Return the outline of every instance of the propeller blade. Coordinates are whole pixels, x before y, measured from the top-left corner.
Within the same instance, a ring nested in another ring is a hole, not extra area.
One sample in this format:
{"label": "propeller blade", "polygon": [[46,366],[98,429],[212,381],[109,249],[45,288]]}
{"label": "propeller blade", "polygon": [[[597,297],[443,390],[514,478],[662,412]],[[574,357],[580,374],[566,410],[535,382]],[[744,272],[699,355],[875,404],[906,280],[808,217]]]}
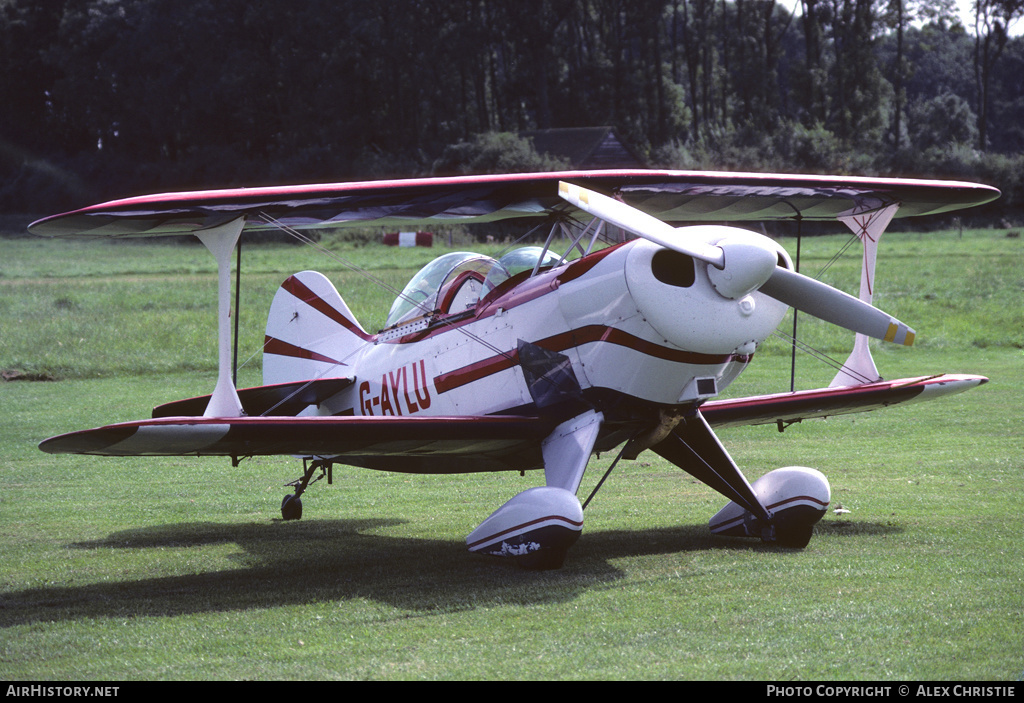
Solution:
{"label": "propeller blade", "polygon": [[849,330],[874,338],[907,346],[913,345],[915,331],[890,315],[861,300],[814,279],[778,266],[775,271],[761,287],[759,291],[796,309]]}
{"label": "propeller blade", "polygon": [[685,254],[721,269],[724,267],[725,256],[722,248],[688,238],[682,238],[674,227],[631,206],[599,193],[562,181],[559,185],[559,194],[562,198],[590,214],[618,227],[666,248]]}
{"label": "propeller blade", "polygon": [[[733,242],[739,260],[729,267],[740,281],[729,289],[727,281],[720,291],[725,297],[737,298],[755,289],[791,307],[851,331],[875,338],[908,346],[913,344],[915,332],[905,324],[871,305],[821,282],[777,265],[769,275],[770,266],[759,257],[745,255]],[[567,182],[559,182],[559,196],[588,213],[656,244],[705,262],[722,271],[725,267],[726,241],[720,246],[709,244],[633,207],[609,197]],[[714,285],[716,276],[708,269]],[[724,285],[720,280],[716,288]]]}

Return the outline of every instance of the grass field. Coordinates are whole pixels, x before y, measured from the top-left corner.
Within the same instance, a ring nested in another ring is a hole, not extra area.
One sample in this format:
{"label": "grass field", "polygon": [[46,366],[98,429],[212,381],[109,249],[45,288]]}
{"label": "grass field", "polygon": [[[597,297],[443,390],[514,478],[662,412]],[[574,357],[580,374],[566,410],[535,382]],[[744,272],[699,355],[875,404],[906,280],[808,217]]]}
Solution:
{"label": "grass field", "polygon": [[[886,235],[881,246],[876,304],[918,329],[914,349],[875,348],[876,361],[887,378],[941,372],[981,373],[992,380],[978,390],[929,404],[797,425],[780,434],[768,427],[721,430],[720,437],[751,479],[782,465],[819,467],[831,481],[834,501],[852,512],[823,518],[807,550],[791,551],[710,535],[705,524],[725,499],[650,453],[619,466],[588,509],[586,530],[560,571],[535,573],[465,552],[464,537],[500,503],[539,481],[539,475],[408,476],[337,468],[333,487],[318,483],[306,495],[303,521],[280,521],[280,500],[301,468],[294,459],[253,459],[233,469],[227,460],[184,458],[129,460],[44,455],[35,445],[52,434],[147,416],[152,405],[211,391],[216,366],[213,264],[202,247],[0,239],[0,369],[47,381],[0,383],[0,678],[7,680],[463,679],[1018,680],[1024,673],[1024,422],[1024,242],[994,231]],[[310,267],[327,272],[367,328],[379,327],[393,296],[340,264],[299,247],[263,245],[246,250],[240,386],[259,383],[259,345],[271,295],[288,273]],[[416,268],[443,251],[337,247],[335,251],[399,289]],[[729,395],[788,390],[790,361],[786,343],[771,339]],[[851,337],[801,315],[800,337],[843,359]],[[802,270],[814,275],[846,238],[825,237],[803,242]],[[828,384],[834,370],[803,355],[797,363],[798,388]],[[852,253],[828,270],[824,280],[855,292],[860,256]],[[612,457],[593,461],[580,492],[587,495]]]}

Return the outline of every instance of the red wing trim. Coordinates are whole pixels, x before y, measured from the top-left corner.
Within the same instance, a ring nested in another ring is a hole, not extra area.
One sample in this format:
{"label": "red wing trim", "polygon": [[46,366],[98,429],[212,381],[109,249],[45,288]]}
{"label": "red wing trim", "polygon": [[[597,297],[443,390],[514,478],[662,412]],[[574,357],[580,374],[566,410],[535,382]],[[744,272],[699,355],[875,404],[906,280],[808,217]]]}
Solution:
{"label": "red wing trim", "polygon": [[826,388],[795,392],[733,399],[708,401],[701,406],[701,412],[710,425],[717,427],[760,424],[788,423],[808,419],[868,411],[900,403],[921,401],[965,391],[985,383],[988,379],[981,376],[945,374],[934,376],[885,381],[848,387]]}
{"label": "red wing trim", "polygon": [[456,218],[485,221],[542,214],[549,210],[566,206],[557,194],[557,181],[566,180],[613,194],[661,219],[684,221],[721,221],[783,219],[831,219],[855,207],[870,211],[893,202],[902,203],[898,217],[939,213],[986,203],[1000,196],[997,189],[974,183],[813,175],[639,170],[613,170],[511,174],[231,189],[159,194],[117,200],[46,218],[30,225],[31,232],[44,236],[122,236],[188,233],[248,214],[252,228],[270,227],[257,213],[265,213],[289,226],[366,226],[375,222],[401,221],[406,224]]}
{"label": "red wing trim", "polygon": [[323,417],[164,418],[123,423],[51,437],[40,444],[40,450],[53,454],[85,454],[107,456],[232,456],[283,455],[333,457],[340,463],[410,473],[452,473],[503,470],[523,470],[541,467],[540,443],[553,429],[556,423],[542,418],[505,416],[394,417],[329,416]]}

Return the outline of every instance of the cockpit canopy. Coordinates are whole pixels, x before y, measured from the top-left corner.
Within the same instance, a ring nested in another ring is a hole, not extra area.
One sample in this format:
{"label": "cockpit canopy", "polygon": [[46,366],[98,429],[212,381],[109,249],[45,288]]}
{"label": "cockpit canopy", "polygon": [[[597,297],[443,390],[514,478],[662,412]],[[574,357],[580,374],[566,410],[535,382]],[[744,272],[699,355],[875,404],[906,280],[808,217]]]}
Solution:
{"label": "cockpit canopy", "polygon": [[412,278],[392,305],[386,321],[386,328],[432,313],[456,314],[474,307],[478,301],[502,282],[519,273],[556,265],[560,258],[543,247],[532,246],[515,249],[497,259],[472,252],[454,252],[441,256],[425,266]]}

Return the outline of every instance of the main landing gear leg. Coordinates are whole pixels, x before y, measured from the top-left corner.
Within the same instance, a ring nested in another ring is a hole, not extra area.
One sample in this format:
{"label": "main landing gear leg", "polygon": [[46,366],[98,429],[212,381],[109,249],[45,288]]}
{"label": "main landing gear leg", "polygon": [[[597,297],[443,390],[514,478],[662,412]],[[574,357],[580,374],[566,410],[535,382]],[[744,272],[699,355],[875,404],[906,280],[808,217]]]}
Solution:
{"label": "main landing gear leg", "polygon": [[[310,484],[327,476],[328,484],[332,484],[332,474],[333,462],[318,459],[312,461],[304,460],[304,473],[303,477],[287,484],[294,487],[294,493],[286,495],[282,501],[281,510],[283,520],[297,520],[302,518],[302,507],[301,496]],[[313,475],[320,470],[320,475],[313,479]]]}
{"label": "main landing gear leg", "polygon": [[714,534],[759,537],[764,541],[792,548],[803,548],[808,544],[815,524],[824,515],[830,500],[830,489],[827,479],[818,471],[802,467],[787,467],[772,471],[750,484],[723,447],[701,414],[697,413],[683,421],[664,439],[652,447],[654,451],[729,498],[731,502],[710,520],[709,526]]}
{"label": "main landing gear leg", "polygon": [[568,549],[580,536],[583,526],[583,510],[576,493],[598,435],[604,417],[601,413],[590,411],[559,425],[542,444],[546,484],[519,493],[494,512],[465,539],[471,552],[512,558],[525,568],[533,570],[555,569],[561,567]]}

